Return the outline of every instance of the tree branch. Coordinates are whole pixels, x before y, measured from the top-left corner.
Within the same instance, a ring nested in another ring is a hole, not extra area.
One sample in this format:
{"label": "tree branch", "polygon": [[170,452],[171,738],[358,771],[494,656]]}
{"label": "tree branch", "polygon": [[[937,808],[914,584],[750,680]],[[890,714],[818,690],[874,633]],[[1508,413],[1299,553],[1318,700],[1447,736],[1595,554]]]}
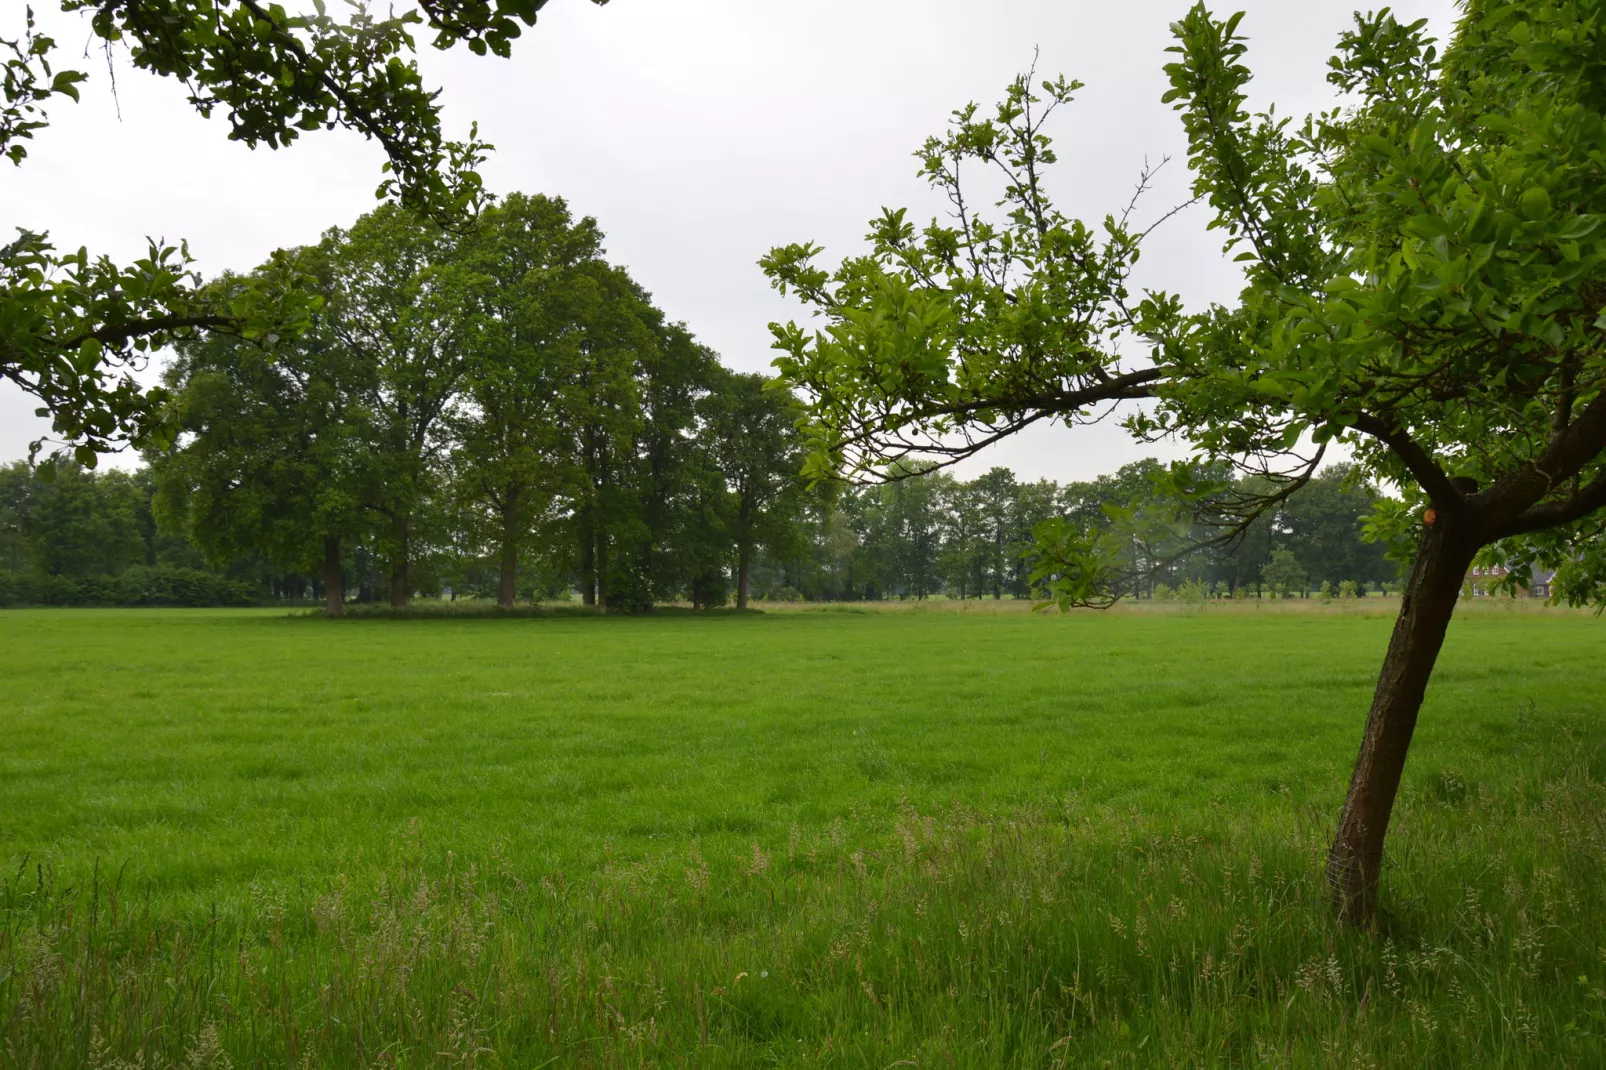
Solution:
{"label": "tree branch", "polygon": [[928,417],[965,415],[986,409],[1020,410],[1039,409],[1050,415],[1064,414],[1106,401],[1139,399],[1153,397],[1155,392],[1151,385],[1164,377],[1164,370],[1150,367],[1119,376],[1103,378],[1095,385],[1074,390],[1009,398],[978,399],[932,408],[921,415]]}
{"label": "tree branch", "polygon": [[85,332],[70,339],[54,344],[64,350],[75,349],[87,341],[94,340],[109,346],[117,346],[136,338],[158,333],[196,328],[220,329],[235,325],[237,321],[229,317],[215,315],[195,316],[170,315],[135,321],[119,325],[108,325],[93,331]]}
{"label": "tree branch", "polygon": [[1591,514],[1606,507],[1606,475],[1602,475],[1567,499],[1531,507],[1500,528],[1494,538],[1503,538],[1536,532],[1582,520]]}
{"label": "tree branch", "polygon": [[1447,511],[1455,510],[1464,504],[1465,498],[1452,484],[1450,478],[1427,451],[1405,432],[1396,429],[1382,418],[1369,414],[1362,414],[1353,425],[1355,429],[1369,435],[1386,445],[1406,466],[1437,508]]}
{"label": "tree branch", "polygon": [[[1500,481],[1479,497],[1486,501],[1490,509],[1489,524],[1492,538],[1538,530],[1587,515],[1599,505],[1590,506],[1576,517],[1569,515],[1574,503],[1588,502],[1599,481],[1563,501],[1540,505],[1544,498],[1577,474],[1606,448],[1606,393],[1601,393],[1586,407],[1570,425],[1553,435],[1546,449],[1538,458]],[[1548,517],[1559,518],[1545,522]]]}
{"label": "tree branch", "polygon": [[1554,485],[1574,476],[1606,447],[1606,393],[1602,393],[1593,400],[1570,426],[1552,438],[1551,444],[1532,466]]}

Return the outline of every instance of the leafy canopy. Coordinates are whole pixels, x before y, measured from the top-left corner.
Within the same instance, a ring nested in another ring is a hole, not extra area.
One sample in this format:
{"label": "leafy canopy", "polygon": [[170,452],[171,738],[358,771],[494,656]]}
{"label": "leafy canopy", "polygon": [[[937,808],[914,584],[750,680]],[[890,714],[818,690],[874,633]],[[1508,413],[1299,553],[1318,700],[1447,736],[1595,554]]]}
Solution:
{"label": "leafy canopy", "polygon": [[[546,0],[422,0],[380,16],[356,2],[345,19],[330,15],[323,0],[299,14],[258,0],[61,0],[62,11],[87,14],[91,33],[108,49],[124,48],[136,67],[183,82],[198,113],[224,112],[232,139],[269,149],[289,145],[306,131],[344,127],[379,143],[387,156],[379,194],[448,224],[475,210],[486,197],[476,168],[489,148],[473,131],[465,142],[447,140],[440,124],[437,91],[425,85],[413,57],[416,29],[428,29],[437,49],[464,43],[473,53],[507,56],[523,25],[532,25]],[[152,242],[146,257],[126,266],[86,252],[58,253],[45,234],[25,230],[0,249],[0,374],[39,399],[58,436],[75,446],[76,459],[88,465],[123,437],[161,437],[159,394],[147,396],[129,376],[153,351],[203,330],[228,331],[265,344],[305,328],[318,303],[287,257],[221,302],[194,271],[187,246]],[[19,38],[0,37],[0,155],[21,166],[33,135],[48,125],[50,105],[77,98],[88,72],[55,67],[56,41],[39,32],[29,8]]]}

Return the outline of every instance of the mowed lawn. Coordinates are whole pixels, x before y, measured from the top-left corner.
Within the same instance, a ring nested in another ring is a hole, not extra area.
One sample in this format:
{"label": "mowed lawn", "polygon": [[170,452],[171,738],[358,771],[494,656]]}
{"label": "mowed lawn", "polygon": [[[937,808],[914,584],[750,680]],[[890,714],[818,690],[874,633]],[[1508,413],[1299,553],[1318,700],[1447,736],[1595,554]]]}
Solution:
{"label": "mowed lawn", "polygon": [[[529,870],[588,871],[603,860],[680,852],[688,842],[768,845],[848,819],[955,804],[996,813],[1064,798],[1157,814],[1273,808],[1329,817],[1341,797],[1391,622],[1384,608],[1211,607],[1203,612],[991,613],[794,611],[648,617],[325,621],[262,611],[21,611],[0,613],[0,864],[45,863],[66,874],[121,868],[157,897],[226,898],[255,880],[279,881],[382,864],[403,835],[423,836],[434,851],[478,858],[492,851]],[[1598,755],[1606,735],[1606,623],[1587,615],[1474,611],[1456,620],[1425,709],[1408,773],[1407,795],[1454,784],[1507,786],[1519,772],[1525,725],[1571,732],[1580,754]]]}

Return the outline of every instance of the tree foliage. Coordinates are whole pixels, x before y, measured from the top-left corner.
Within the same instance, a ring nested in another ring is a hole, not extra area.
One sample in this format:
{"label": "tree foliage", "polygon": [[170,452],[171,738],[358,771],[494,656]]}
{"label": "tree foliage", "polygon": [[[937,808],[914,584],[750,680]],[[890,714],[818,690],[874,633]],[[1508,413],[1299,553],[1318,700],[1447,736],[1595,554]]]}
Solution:
{"label": "tree foliage", "polygon": [[[381,144],[386,160],[379,194],[450,225],[479,207],[484,191],[476,169],[488,148],[473,131],[465,142],[449,140],[441,130],[437,91],[425,86],[413,55],[415,30],[429,30],[437,49],[464,43],[472,51],[507,56],[523,25],[532,25],[545,0],[427,0],[378,16],[358,2],[344,19],[329,14],[322,0],[309,12],[292,13],[279,4],[247,0],[61,0],[64,13],[86,13],[91,35],[108,50],[125,48],[134,66],[183,83],[193,107],[204,117],[222,111],[233,139],[254,147],[286,147],[308,131],[343,126]],[[156,418],[162,396],[147,396],[132,377],[154,352],[204,331],[222,331],[268,346],[307,327],[317,300],[290,258],[281,258],[220,301],[218,291],[204,286],[186,246],[152,242],[145,257],[125,266],[86,251],[59,252],[46,234],[25,230],[0,249],[0,375],[39,399],[57,434],[85,465],[126,437],[159,440],[168,430]],[[88,71],[55,66],[58,44],[37,29],[29,9],[18,37],[0,37],[0,155],[21,166],[35,133],[48,125],[51,106],[78,98]]]}
{"label": "tree foliage", "polygon": [[[788,393],[731,373],[683,326],[669,322],[627,272],[602,259],[602,233],[593,219],[574,219],[563,200],[516,194],[485,208],[471,224],[451,230],[397,207],[385,206],[287,257],[318,284],[319,305],[307,328],[271,352],[220,333],[186,342],[168,377],[180,433],[173,446],[150,452],[169,522],[183,526],[215,562],[258,553],[285,569],[323,570],[326,594],[354,571],[359,599],[386,594],[398,606],[419,590],[494,595],[507,607],[520,597],[564,595],[573,585],[589,605],[634,611],[686,596],[699,605],[718,605],[758,548],[786,546],[797,481],[796,403]],[[250,280],[227,277],[213,284],[226,293],[245,287]]]}

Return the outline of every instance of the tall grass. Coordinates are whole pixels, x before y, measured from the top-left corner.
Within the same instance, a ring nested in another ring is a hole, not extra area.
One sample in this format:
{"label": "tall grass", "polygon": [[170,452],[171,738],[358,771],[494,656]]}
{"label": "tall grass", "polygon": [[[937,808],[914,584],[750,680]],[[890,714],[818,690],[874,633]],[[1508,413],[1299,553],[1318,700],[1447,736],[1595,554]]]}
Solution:
{"label": "tall grass", "polygon": [[719,855],[695,841],[653,856],[613,857],[584,876],[521,870],[495,852],[471,861],[433,852],[418,824],[397,831],[387,866],[291,885],[261,881],[242,902],[185,915],[154,909],[137,873],[57,873],[35,864],[8,875],[0,892],[0,1061],[9,1066],[116,1068],[519,1066],[955,1066],[1578,1067],[1606,1065],[1606,787],[1584,765],[1532,765],[1499,790],[1443,776],[1399,813],[1380,925],[1360,933],[1331,922],[1318,875],[1325,816],[1273,804],[1257,814],[1225,809],[1186,822],[1085,804],[1074,795],[1002,816],[955,808],[854,819]]}

